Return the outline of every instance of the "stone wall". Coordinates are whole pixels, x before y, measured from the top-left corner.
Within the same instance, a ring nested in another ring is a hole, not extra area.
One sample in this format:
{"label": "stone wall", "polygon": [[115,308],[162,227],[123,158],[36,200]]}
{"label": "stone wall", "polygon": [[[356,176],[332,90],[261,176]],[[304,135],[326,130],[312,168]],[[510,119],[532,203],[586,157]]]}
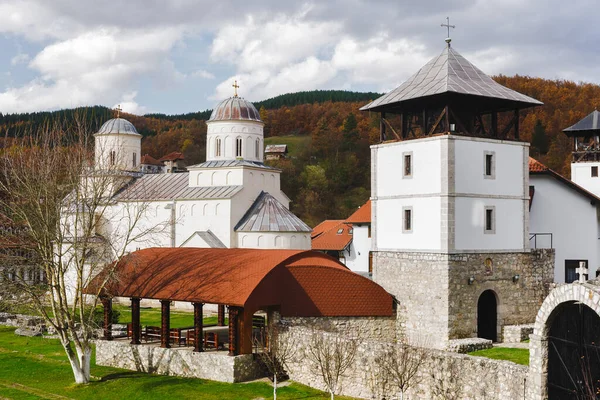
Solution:
{"label": "stone wall", "polygon": [[126,341],[117,340],[113,341],[97,340],[96,345],[96,365],[108,366],[149,373],[206,379],[230,383],[248,381],[263,376],[252,354],[235,356],[228,356],[226,351],[210,351],[197,353],[188,347],[164,349],[152,344],[131,345]]}
{"label": "stone wall", "polygon": [[374,270],[373,279],[398,299],[399,330],[398,337],[403,338],[409,343],[419,345],[425,344],[440,349],[446,349],[450,339],[477,337],[477,302],[482,293],[487,290],[493,290],[496,296],[498,307],[497,337],[501,340],[502,326],[532,323],[553,281],[554,253],[553,249],[538,249],[522,253],[463,253],[459,254],[406,252],[375,252],[373,260]]}
{"label": "stone wall", "polygon": [[[554,276],[554,251],[550,249],[535,249],[528,253],[481,253],[449,255],[449,275],[450,279],[449,302],[449,334],[451,339],[477,336],[477,302],[482,293],[487,290],[491,290],[496,294],[498,315],[498,340],[502,342],[502,327],[506,325],[519,325],[533,323],[541,305],[547,295]],[[475,280],[470,286],[467,282],[472,276]],[[487,259],[492,261],[490,268],[485,265]],[[515,275],[519,276],[515,283]]]}
{"label": "stone wall", "polygon": [[398,299],[398,320],[399,324],[398,339],[402,338],[411,343],[420,345],[425,344],[438,348],[443,348],[447,346],[449,336],[448,317],[449,302],[448,284],[449,280],[448,267],[448,255],[439,253],[380,252],[373,252],[373,280]]}
{"label": "stone wall", "polygon": [[[289,325],[295,327],[303,327],[309,330],[315,330],[327,332],[343,332],[348,335],[355,337],[376,341],[387,342],[396,342],[397,336],[396,317],[330,317],[326,318],[322,317],[285,317],[285,326]],[[280,316],[274,317],[278,320]]]}
{"label": "stone wall", "polygon": [[[415,385],[407,391],[405,398],[414,399],[432,399],[489,400],[523,400],[528,368],[506,361],[501,361],[436,350],[423,350],[425,356],[414,380]],[[393,389],[384,389],[385,375],[378,366],[377,360],[388,355],[397,344],[379,341],[361,339],[353,362],[342,378],[340,394],[367,399],[397,398],[398,392]],[[292,380],[314,387],[321,390],[326,390],[319,370],[312,362],[306,352],[313,341],[312,335],[336,335],[330,332],[320,332],[301,326],[285,323],[288,328],[285,335],[293,336],[298,349],[288,366],[288,372]]]}

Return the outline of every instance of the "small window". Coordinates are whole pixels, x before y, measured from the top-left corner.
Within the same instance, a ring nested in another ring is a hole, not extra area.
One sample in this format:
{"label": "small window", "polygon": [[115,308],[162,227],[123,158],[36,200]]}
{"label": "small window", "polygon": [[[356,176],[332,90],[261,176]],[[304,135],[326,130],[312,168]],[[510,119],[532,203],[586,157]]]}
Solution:
{"label": "small window", "polygon": [[236,157],[242,157],[242,138],[237,138],[236,141]]}
{"label": "small window", "polygon": [[349,228],[348,233],[349,235],[353,235],[353,228]]}
{"label": "small window", "polygon": [[591,169],[591,177],[598,177],[598,166],[592,166]]}
{"label": "small window", "polygon": [[484,214],[484,233],[491,234],[495,233],[495,207],[493,206],[487,206],[489,207],[485,207]]}
{"label": "small window", "polygon": [[412,207],[404,207],[403,210],[403,233],[412,233],[413,224],[412,217]]}
{"label": "small window", "polygon": [[217,138],[215,142],[215,155],[216,157],[220,157],[221,155],[221,139],[219,138]]}
{"label": "small window", "polygon": [[343,228],[340,228],[337,232],[338,236],[339,235],[343,233]]}
{"label": "small window", "polygon": [[260,153],[260,143],[259,139],[256,139],[255,144],[255,158],[258,159],[259,159]]}
{"label": "small window", "polygon": [[133,167],[136,167],[137,165],[137,156],[135,152],[134,152],[132,156],[132,163]]}
{"label": "small window", "polygon": [[110,154],[110,165],[113,166],[115,165],[116,161],[116,153],[115,151],[111,151]]}
{"label": "small window", "polygon": [[407,178],[408,177],[412,177],[412,152],[407,152],[409,153],[403,153],[403,177]]}
{"label": "small window", "polygon": [[370,251],[369,253],[368,260],[368,272],[370,276],[373,274],[373,252]]}
{"label": "small window", "polygon": [[485,152],[484,153],[484,178],[489,179],[495,179],[495,154],[496,153],[487,151]]}
{"label": "small window", "polygon": [[369,223],[368,228],[368,238],[371,238],[371,226]]}

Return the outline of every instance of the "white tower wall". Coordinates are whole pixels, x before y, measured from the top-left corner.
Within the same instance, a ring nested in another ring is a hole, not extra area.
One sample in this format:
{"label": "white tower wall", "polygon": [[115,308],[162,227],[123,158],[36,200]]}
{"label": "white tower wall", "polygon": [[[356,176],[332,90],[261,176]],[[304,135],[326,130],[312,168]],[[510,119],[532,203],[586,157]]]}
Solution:
{"label": "white tower wall", "polygon": [[577,163],[571,163],[571,180],[580,186],[584,188],[595,195],[600,196],[600,179],[597,174],[593,177],[592,170],[594,166],[598,172],[600,169],[600,162],[579,162]]}
{"label": "white tower wall", "polygon": [[[213,121],[207,121],[207,146],[206,161],[216,161],[242,159],[250,161],[263,162],[264,144],[264,140],[263,131],[264,123],[259,121],[243,120],[217,120]],[[238,150],[238,140],[241,140],[241,156]],[[220,149],[217,148],[220,143]]]}
{"label": "white tower wall", "polygon": [[135,171],[140,169],[141,145],[141,135],[135,135],[124,133],[112,133],[108,134],[95,134],[95,157],[96,169],[103,170],[122,170]]}

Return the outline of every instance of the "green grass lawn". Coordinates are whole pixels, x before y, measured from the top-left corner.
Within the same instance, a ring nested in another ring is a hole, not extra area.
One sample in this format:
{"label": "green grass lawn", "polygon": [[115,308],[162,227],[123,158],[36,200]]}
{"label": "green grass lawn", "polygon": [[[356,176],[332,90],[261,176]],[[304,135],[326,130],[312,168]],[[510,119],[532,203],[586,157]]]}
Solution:
{"label": "green grass lawn", "polygon": [[[170,324],[171,328],[194,327],[193,312],[170,310]],[[160,326],[161,324],[161,310],[158,308],[141,308],[140,315],[141,325]],[[123,305],[115,305],[114,309],[119,311],[119,323],[127,323],[131,322],[131,311],[130,307]],[[203,320],[204,326],[217,325],[217,316],[212,316],[210,317],[205,317]],[[226,324],[228,323],[228,319],[226,317]]]}
{"label": "green grass lawn", "polygon": [[[241,399],[268,398],[272,396],[272,387],[266,383],[260,382],[241,384],[229,384],[197,379],[152,375],[114,368],[96,366],[93,362],[91,371],[94,381],[85,385],[74,385],[70,367],[58,340],[38,337],[28,338],[14,335],[14,328],[0,326],[0,398],[17,399],[112,399],[116,400],[123,399],[131,400],[140,399]],[[280,399],[329,399],[328,394],[295,383],[277,390]]]}
{"label": "green grass lawn", "polygon": [[265,145],[278,144],[286,144],[288,147],[288,157],[295,157],[298,151],[302,148],[310,145],[311,137],[310,135],[289,135],[287,136],[277,136],[269,137],[264,139]]}
{"label": "green grass lawn", "polygon": [[512,362],[523,365],[529,365],[529,349],[495,347],[490,349],[476,351],[474,352],[468,353],[469,355],[478,356],[494,359],[511,361]]}

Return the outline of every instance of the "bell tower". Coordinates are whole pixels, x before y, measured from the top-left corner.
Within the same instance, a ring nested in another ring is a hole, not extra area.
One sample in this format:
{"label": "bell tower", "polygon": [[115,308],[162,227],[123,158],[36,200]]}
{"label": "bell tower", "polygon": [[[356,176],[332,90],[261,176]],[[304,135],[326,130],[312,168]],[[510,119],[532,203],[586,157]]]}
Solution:
{"label": "bell tower", "polygon": [[595,110],[575,124],[567,128],[563,132],[573,141],[573,147],[571,167],[571,180],[596,195],[600,197],[600,180],[599,176],[600,160],[600,112]]}
{"label": "bell tower", "polygon": [[[380,144],[372,146],[372,243],[374,254],[374,280],[396,296],[405,313],[404,334],[415,344],[423,340],[438,348],[445,348],[452,339],[475,337],[499,340],[503,325],[530,323],[544,298],[521,289],[527,284],[537,285],[531,271],[534,261],[529,248],[528,219],[528,144],[519,139],[519,111],[525,108],[541,105],[539,101],[498,84],[457,52],[448,37],[440,55],[434,58],[397,88],[361,108],[380,114]],[[481,304],[491,309],[482,311]],[[445,28],[455,27],[446,22]]]}

